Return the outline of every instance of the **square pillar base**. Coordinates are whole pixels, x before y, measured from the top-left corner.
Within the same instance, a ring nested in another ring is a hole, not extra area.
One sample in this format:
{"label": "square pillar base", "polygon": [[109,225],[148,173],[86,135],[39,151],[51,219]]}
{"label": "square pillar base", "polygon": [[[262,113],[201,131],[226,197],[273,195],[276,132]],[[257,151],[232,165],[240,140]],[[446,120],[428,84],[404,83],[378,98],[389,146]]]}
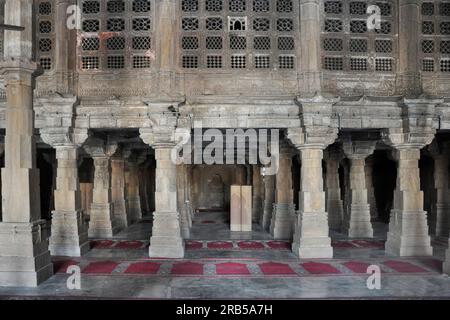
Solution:
{"label": "square pillar base", "polygon": [[371,221],[370,210],[369,205],[352,205],[351,207],[350,220],[348,224],[346,232],[349,238],[373,238],[373,229]]}
{"label": "square pillar base", "polygon": [[184,240],[180,237],[158,236],[152,236],[150,242],[149,253],[149,257],[154,258],[183,258],[185,249],[184,248]]}
{"label": "square pillar base", "polygon": [[112,204],[97,204],[93,203],[91,206],[90,219],[88,233],[88,238],[111,238],[118,231],[117,228],[111,220]]}
{"label": "square pillar base", "polygon": [[386,245],[386,253],[392,255],[404,257],[407,256],[433,256],[433,250],[430,237],[428,233],[427,214],[425,211],[404,211],[392,210],[391,215]]}
{"label": "square pillar base", "polygon": [[331,239],[329,236],[328,221],[327,212],[298,212],[297,217],[296,229],[292,246],[293,253],[303,259],[318,259],[333,258],[333,249],[331,245]]}
{"label": "square pillar base", "polygon": [[274,211],[271,226],[271,234],[274,238],[279,240],[284,239],[292,239],[293,234],[294,230],[294,225],[295,217],[294,208],[293,204],[277,203],[279,204],[274,204]]}
{"label": "square pillar base", "polygon": [[17,287],[35,287],[49,278],[53,275],[53,267],[48,249],[48,234],[45,220],[31,223],[0,223],[0,286]]}

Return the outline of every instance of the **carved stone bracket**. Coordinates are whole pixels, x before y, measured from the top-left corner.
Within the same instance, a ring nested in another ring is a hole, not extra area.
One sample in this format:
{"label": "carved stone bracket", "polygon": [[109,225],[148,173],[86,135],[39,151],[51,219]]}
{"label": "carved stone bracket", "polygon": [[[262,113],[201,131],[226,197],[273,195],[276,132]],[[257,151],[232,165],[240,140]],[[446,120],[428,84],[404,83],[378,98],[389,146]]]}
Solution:
{"label": "carved stone bracket", "polygon": [[84,144],[88,137],[88,130],[84,128],[57,127],[56,127],[51,128],[46,128],[40,129],[40,136],[43,141],[47,144],[53,147],[72,146],[79,147]]}
{"label": "carved stone bracket", "polygon": [[84,147],[85,151],[89,154],[94,158],[99,158],[104,157],[109,158],[115,154],[118,148],[118,144],[116,143],[105,143],[105,141],[101,139],[97,138],[90,138]]}

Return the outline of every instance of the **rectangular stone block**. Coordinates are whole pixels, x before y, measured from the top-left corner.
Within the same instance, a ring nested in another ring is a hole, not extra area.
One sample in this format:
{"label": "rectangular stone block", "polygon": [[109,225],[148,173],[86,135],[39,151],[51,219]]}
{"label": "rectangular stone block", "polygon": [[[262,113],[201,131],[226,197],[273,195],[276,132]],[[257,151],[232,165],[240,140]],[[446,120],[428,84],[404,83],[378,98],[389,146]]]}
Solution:
{"label": "rectangular stone block", "polygon": [[252,231],[252,187],[250,186],[242,186],[241,189],[241,231],[245,232],[249,232]]}
{"label": "rectangular stone block", "polygon": [[241,230],[241,186],[239,186],[233,185],[232,187],[231,185],[230,199],[231,203],[230,204],[230,227],[231,231],[240,232]]}

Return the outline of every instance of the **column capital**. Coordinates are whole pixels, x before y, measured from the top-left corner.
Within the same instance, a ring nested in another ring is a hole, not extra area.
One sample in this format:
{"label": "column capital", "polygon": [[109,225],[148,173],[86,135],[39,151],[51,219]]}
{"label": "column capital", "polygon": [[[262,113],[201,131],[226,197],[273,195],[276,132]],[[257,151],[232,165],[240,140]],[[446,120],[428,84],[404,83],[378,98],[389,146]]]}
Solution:
{"label": "column capital", "polygon": [[6,59],[0,62],[0,75],[3,75],[5,79],[6,85],[17,85],[32,86],[32,80],[38,68],[36,62],[32,61],[28,59],[16,58],[4,58]]}
{"label": "column capital", "polygon": [[51,128],[44,128],[40,129],[40,136],[43,141],[54,148],[71,147],[77,148],[81,146],[87,140],[88,136],[88,130],[85,128],[54,127],[53,127]]}
{"label": "column capital", "polygon": [[344,160],[345,156],[343,152],[341,147],[336,145],[331,145],[331,146],[324,150],[324,159],[327,163],[329,161],[333,161],[340,162],[343,158]]}
{"label": "column capital", "polygon": [[343,144],[343,150],[345,154],[348,159],[364,159],[371,155],[375,150],[375,148],[377,141],[362,141],[348,139],[348,140],[344,141]]}
{"label": "column capital", "polygon": [[143,142],[155,149],[166,148],[172,148],[176,146],[180,146],[188,142],[191,136],[191,130],[187,128],[177,128],[169,126],[157,126],[150,128],[140,128],[140,137]]}
{"label": "column capital", "polygon": [[300,150],[305,149],[320,149],[324,150],[326,148],[336,140],[337,136],[338,130],[333,128],[327,127],[312,127],[307,129],[299,128],[289,128],[287,131],[287,137],[296,148]]}
{"label": "column capital", "polygon": [[439,141],[438,139],[434,139],[432,143],[428,145],[426,150],[427,150],[430,155],[435,159],[441,158],[443,157],[447,159],[450,153],[450,142],[446,141]]}
{"label": "column capital", "polygon": [[84,150],[93,158],[110,158],[114,155],[118,148],[118,144],[116,143],[106,143],[102,139],[96,138],[91,138],[84,147]]}
{"label": "column capital", "polygon": [[402,128],[395,129],[389,129],[381,132],[383,142],[392,147],[396,149],[421,149],[432,142],[434,138],[435,134],[435,130],[426,131],[422,132],[413,132],[405,130]]}

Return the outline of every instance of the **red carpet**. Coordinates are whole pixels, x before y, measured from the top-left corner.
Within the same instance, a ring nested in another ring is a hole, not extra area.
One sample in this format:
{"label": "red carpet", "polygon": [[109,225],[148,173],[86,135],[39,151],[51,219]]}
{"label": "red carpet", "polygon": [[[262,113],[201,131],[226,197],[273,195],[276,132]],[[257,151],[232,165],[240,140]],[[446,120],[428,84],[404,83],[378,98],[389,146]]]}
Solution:
{"label": "red carpet", "polygon": [[95,241],[91,241],[90,244],[92,249],[104,249],[111,248],[114,244],[115,242],[111,240],[93,240]]}
{"label": "red carpet", "polygon": [[337,274],[341,273],[340,271],[331,265],[330,264],[313,262],[307,262],[309,263],[305,263],[301,264],[302,267],[312,274]]}
{"label": "red carpet", "polygon": [[248,249],[257,250],[264,249],[264,247],[263,243],[254,241],[242,241],[238,243],[238,247],[242,249]]}
{"label": "red carpet", "polygon": [[403,273],[415,273],[428,272],[428,271],[418,266],[412,264],[408,262],[389,260],[391,261],[385,261],[384,264],[390,268],[398,272]]}
{"label": "red carpet", "polygon": [[229,262],[231,263],[221,263],[216,265],[216,274],[221,275],[249,275],[250,273],[246,265],[247,264],[237,263],[233,263]]}
{"label": "red carpet", "polygon": [[185,262],[183,263],[178,263],[173,265],[171,272],[171,274],[176,275],[203,275],[204,271],[203,268],[203,264],[190,262]]}
{"label": "red carpet", "polygon": [[233,243],[231,242],[221,241],[218,241],[214,242],[209,242],[207,245],[208,248],[211,249],[232,249],[233,247]]}
{"label": "red carpet", "polygon": [[259,264],[259,266],[263,274],[268,275],[283,275],[296,274],[289,265],[281,263],[268,262],[268,263]]}
{"label": "red carpet", "polygon": [[290,250],[291,248],[291,243],[284,241],[270,241],[266,244],[272,249],[277,249],[277,250],[281,249]]}
{"label": "red carpet", "polygon": [[78,262],[74,260],[60,260],[58,261],[53,261],[54,274],[55,273],[67,273],[68,266],[69,267],[73,265],[78,265],[79,262]]}
{"label": "red carpet", "polygon": [[352,261],[353,262],[349,262],[343,263],[343,265],[355,273],[358,273],[363,274],[367,273],[367,270],[370,265],[369,263],[360,262]]}
{"label": "red carpet", "polygon": [[203,244],[201,242],[193,241],[187,241],[186,244],[186,249],[189,250],[196,250],[201,249],[203,248]]}
{"label": "red carpet", "polygon": [[91,263],[82,271],[83,273],[94,274],[109,274],[120,264],[112,261],[102,261],[100,262],[95,262]]}
{"label": "red carpet", "polygon": [[371,240],[353,240],[352,242],[358,246],[360,247],[367,248],[384,248],[385,244],[383,241]]}
{"label": "red carpet", "polygon": [[335,248],[355,248],[355,247],[351,242],[345,241],[332,241],[332,247]]}
{"label": "red carpet", "polygon": [[125,271],[124,273],[127,274],[156,274],[159,270],[161,265],[160,263],[146,262],[137,262],[139,263],[134,263],[129,266]]}
{"label": "red carpet", "polygon": [[143,247],[143,242],[141,241],[119,241],[114,247],[114,248],[121,249],[138,249]]}

